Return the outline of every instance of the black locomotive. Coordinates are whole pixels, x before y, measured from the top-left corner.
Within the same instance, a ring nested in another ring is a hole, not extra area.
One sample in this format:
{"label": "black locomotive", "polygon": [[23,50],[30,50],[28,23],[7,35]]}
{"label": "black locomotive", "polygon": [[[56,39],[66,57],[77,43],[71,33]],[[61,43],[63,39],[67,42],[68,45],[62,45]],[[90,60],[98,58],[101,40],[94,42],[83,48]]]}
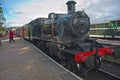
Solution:
{"label": "black locomotive", "polygon": [[[100,44],[94,40],[90,39],[89,36],[90,24],[90,20],[87,14],[83,11],[79,11],[75,12],[75,6],[76,2],[74,1],[69,1],[66,3],[68,6],[68,12],[69,13],[65,14],[50,13],[47,18],[40,18],[36,19],[25,25],[22,28],[19,32],[24,33],[24,36],[22,35],[24,38],[30,41],[37,46],[42,50],[53,58],[57,59],[58,62],[69,69],[77,74],[83,74],[88,71],[92,69],[96,69],[100,68],[101,64],[101,57],[108,55],[114,55],[114,51],[109,48],[105,48]],[[18,34],[20,33],[16,33]]]}

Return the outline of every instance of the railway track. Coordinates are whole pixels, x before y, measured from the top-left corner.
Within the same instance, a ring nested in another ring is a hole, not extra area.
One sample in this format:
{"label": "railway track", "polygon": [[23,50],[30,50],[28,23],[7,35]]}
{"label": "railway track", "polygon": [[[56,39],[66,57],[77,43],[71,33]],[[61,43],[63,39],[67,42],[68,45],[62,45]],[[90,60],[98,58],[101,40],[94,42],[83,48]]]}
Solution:
{"label": "railway track", "polygon": [[87,76],[83,79],[88,80],[120,80],[120,78],[112,74],[105,71],[101,69],[97,70],[99,71],[95,71],[93,70],[87,73]]}
{"label": "railway track", "polygon": [[101,60],[103,61],[103,63],[107,64],[105,63],[111,64],[117,66],[119,66],[120,68],[120,64],[106,59]]}
{"label": "railway track", "polygon": [[106,70],[105,71],[110,73],[118,77],[119,79],[120,77],[120,64],[108,61],[103,61],[101,68],[102,66],[102,70]]}

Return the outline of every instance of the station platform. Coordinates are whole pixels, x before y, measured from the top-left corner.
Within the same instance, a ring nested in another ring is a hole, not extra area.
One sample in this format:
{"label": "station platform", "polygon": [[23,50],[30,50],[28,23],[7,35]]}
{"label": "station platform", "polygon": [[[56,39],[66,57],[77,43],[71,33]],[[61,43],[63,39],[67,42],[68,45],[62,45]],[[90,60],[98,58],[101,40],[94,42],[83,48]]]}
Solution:
{"label": "station platform", "polygon": [[75,75],[69,71],[65,69],[58,64],[53,61],[52,60],[52,59],[47,57],[47,56],[43,54],[43,52],[30,43],[19,37],[15,37],[15,43],[9,43],[9,41],[10,40],[6,39],[2,41],[2,46],[0,48],[0,80],[84,80],[79,77]]}
{"label": "station platform", "polygon": [[107,44],[111,45],[120,46],[120,41],[118,40],[109,40],[101,39],[97,39],[98,42],[103,44]]}

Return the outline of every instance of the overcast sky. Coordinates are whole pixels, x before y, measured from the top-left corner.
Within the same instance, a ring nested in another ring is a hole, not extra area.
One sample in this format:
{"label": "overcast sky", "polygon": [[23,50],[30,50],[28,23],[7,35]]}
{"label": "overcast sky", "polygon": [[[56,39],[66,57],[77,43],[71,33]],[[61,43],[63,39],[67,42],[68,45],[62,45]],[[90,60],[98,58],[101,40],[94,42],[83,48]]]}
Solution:
{"label": "overcast sky", "polygon": [[[22,26],[22,25],[26,24],[32,20],[39,17],[47,17],[50,12],[61,13],[67,13],[67,9],[66,2],[69,0],[0,0],[0,2],[3,8],[4,14],[4,15],[7,20],[5,24],[8,27],[18,26]],[[112,19],[117,19],[119,18],[120,20],[120,0],[73,0],[77,2],[76,7],[76,11],[80,11],[84,9],[85,11],[88,15],[90,17],[91,23],[97,23],[111,20]]]}

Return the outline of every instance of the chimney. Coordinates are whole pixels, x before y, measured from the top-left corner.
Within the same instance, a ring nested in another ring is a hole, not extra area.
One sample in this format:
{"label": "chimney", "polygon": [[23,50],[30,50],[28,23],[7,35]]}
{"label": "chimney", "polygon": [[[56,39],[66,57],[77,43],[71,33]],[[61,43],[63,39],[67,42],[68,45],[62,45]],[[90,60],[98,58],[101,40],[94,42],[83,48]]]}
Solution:
{"label": "chimney", "polygon": [[75,11],[75,6],[76,2],[74,1],[69,1],[65,4],[67,4],[68,12],[68,14],[74,13]]}

